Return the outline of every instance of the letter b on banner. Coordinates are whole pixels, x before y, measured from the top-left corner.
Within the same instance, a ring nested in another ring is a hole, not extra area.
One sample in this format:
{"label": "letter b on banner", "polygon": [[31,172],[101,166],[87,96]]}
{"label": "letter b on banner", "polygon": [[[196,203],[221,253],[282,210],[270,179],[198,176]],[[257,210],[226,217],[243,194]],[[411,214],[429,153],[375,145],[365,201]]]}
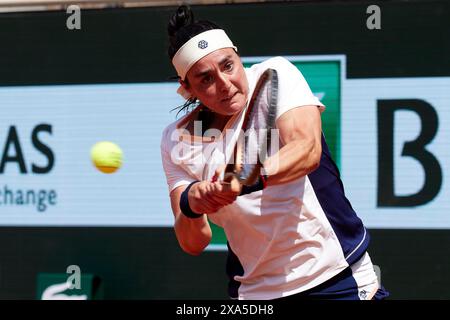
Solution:
{"label": "letter b on banner", "polygon": [[[377,205],[380,207],[409,207],[422,205],[432,200],[438,193],[442,184],[442,169],[437,159],[426,147],[434,138],[438,129],[438,116],[434,108],[428,103],[422,100],[414,99],[401,99],[397,100],[378,100],[378,194]],[[405,110],[413,112],[419,116],[421,124],[421,130],[415,140],[404,142],[401,155],[404,157],[411,157],[420,163],[424,170],[425,176],[425,181],[421,189],[417,193],[405,196],[396,194],[394,189],[395,185],[394,176],[394,119],[395,111]]]}

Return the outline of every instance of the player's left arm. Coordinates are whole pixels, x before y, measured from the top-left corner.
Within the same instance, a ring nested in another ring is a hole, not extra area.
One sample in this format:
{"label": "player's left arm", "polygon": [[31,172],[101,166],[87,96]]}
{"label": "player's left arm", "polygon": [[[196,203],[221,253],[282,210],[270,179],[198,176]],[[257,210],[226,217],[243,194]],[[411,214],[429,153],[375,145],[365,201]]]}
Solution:
{"label": "player's left arm", "polygon": [[321,143],[321,116],[318,106],[310,105],[294,108],[284,113],[277,119],[276,123],[279,133],[282,146],[279,151],[264,161],[264,167],[268,176],[267,184],[272,185],[286,183],[292,181],[308,174],[319,167],[322,150]]}

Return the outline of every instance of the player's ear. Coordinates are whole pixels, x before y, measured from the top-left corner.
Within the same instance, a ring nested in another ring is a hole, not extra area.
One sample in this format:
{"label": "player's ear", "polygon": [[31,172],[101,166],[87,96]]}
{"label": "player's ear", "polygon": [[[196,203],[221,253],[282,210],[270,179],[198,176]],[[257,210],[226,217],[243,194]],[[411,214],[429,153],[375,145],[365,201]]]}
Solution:
{"label": "player's ear", "polygon": [[192,94],[190,88],[189,83],[186,81],[179,79],[180,86],[177,91],[177,93],[184,97],[184,98],[188,100],[192,98]]}
{"label": "player's ear", "polygon": [[189,89],[189,84],[187,80],[183,80],[180,78],[179,77],[178,81],[181,86],[187,90]]}

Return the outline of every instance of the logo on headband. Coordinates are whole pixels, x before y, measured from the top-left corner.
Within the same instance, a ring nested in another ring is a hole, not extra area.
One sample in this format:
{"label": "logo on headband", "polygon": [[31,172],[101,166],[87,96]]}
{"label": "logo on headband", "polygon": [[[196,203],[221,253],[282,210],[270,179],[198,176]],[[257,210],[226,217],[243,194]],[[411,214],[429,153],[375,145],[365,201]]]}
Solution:
{"label": "logo on headband", "polygon": [[202,49],[206,49],[208,46],[208,42],[204,40],[202,40],[198,42],[198,48]]}

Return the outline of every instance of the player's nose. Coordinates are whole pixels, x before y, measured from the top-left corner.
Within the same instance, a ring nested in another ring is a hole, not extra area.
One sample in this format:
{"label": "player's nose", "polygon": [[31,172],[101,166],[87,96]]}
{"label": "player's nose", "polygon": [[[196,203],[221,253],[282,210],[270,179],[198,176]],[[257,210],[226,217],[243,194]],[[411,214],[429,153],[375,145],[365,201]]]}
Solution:
{"label": "player's nose", "polygon": [[221,93],[222,93],[226,94],[230,92],[231,88],[232,87],[231,82],[227,75],[221,73],[217,78],[219,88]]}

